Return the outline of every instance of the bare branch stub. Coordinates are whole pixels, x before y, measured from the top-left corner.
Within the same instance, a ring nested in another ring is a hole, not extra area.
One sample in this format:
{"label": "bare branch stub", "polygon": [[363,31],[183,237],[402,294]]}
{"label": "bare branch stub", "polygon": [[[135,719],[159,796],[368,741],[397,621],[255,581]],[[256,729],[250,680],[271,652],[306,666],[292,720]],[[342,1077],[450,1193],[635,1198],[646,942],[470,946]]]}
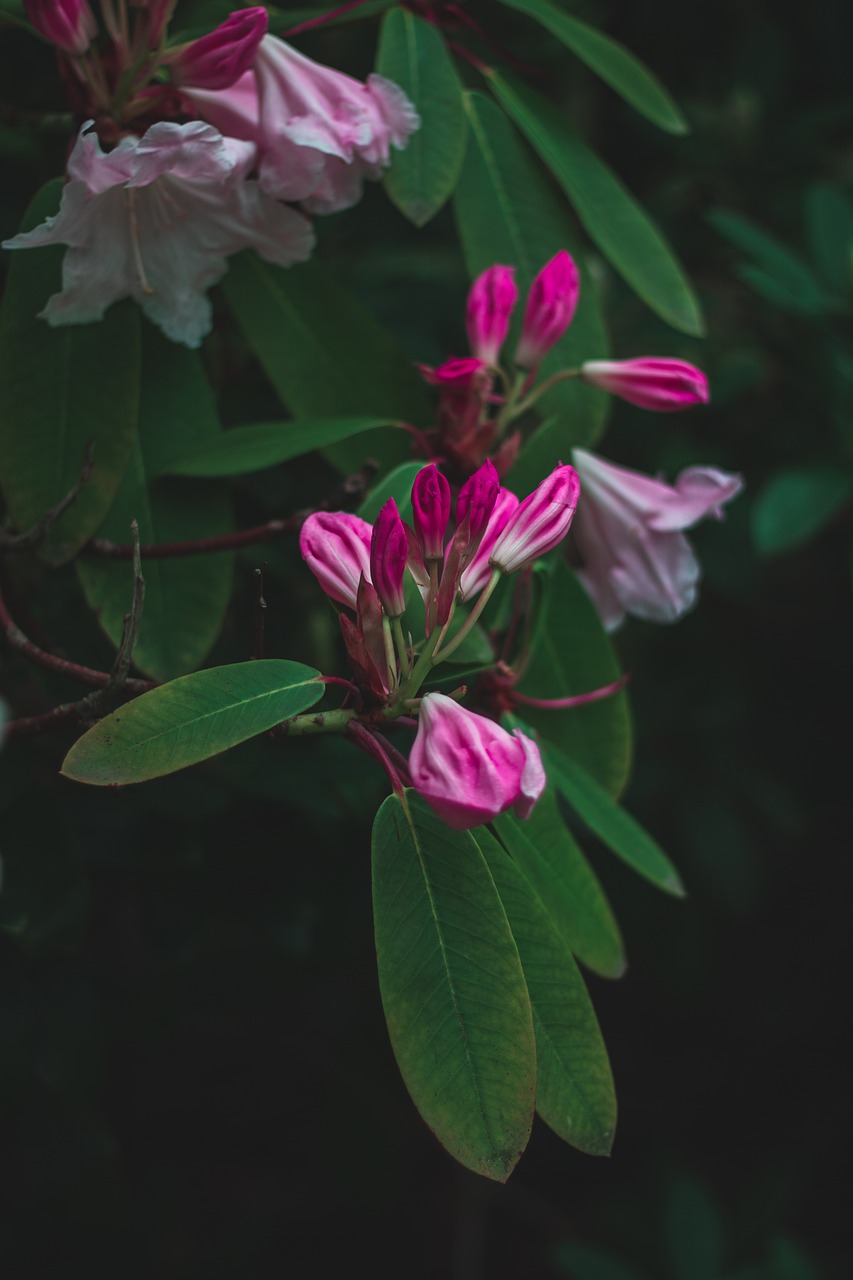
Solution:
{"label": "bare branch stub", "polygon": [[52,508],[47,512],[25,533],[11,534],[0,526],[0,552],[31,550],[39,545],[45,540],[54,524],[75,502],[82,488],[91,477],[94,460],[94,442],[88,441],[84,453],[84,463],[79,476],[65,496]]}

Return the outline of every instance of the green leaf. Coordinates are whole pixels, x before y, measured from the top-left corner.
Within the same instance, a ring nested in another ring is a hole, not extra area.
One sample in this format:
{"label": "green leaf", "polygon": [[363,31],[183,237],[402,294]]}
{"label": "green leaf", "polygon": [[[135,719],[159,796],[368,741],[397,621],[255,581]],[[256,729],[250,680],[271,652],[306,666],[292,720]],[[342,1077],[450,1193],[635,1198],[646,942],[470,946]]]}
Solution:
{"label": "green leaf", "polygon": [[[234,528],[227,485],[156,478],[169,469],[176,453],[215,448],[222,436],[213,396],[198,353],[168,341],[149,324],[143,329],[143,376],[138,440],[116,500],[98,532],[99,536],[123,544],[129,543],[131,519],[137,519],[141,543],[166,543],[228,533]],[[134,662],[142,671],[158,680],[167,680],[196,668],[205,659],[220,631],[230,597],[234,552],[227,551],[208,555],[142,559],[146,593]],[[88,601],[113,644],[119,643],[132,589],[131,562],[86,555],[77,560],[77,571]]]}
{"label": "green leaf", "polygon": [[[431,420],[425,389],[411,359],[389,332],[339,285],[333,275],[316,260],[285,269],[265,264],[255,253],[246,253],[233,257],[222,287],[246,338],[283,403],[296,418],[336,417],[357,412],[420,423]],[[327,449],[328,457],[343,471],[355,470],[370,456],[384,469],[409,455],[409,443],[403,432],[391,430],[353,438]]]}
{"label": "green leaf", "polygon": [[[523,299],[540,269],[561,249],[569,249],[582,271],[581,300],[572,324],[541,365],[542,380],[560,369],[577,366],[587,359],[604,358],[609,350],[603,315],[591,273],[585,270],[576,230],[569,213],[503,112],[489,99],[478,93],[465,93],[470,135],[462,175],[454,197],[454,210],[468,270],[472,278],[496,262],[514,266],[520,295]],[[611,399],[602,392],[576,379],[556,385],[538,404],[542,412],[554,416],[547,440],[541,440],[530,490],[573,444],[591,446],[603,432]],[[518,306],[505,349],[511,353],[520,332],[523,305]],[[515,466],[521,470],[526,468],[527,446]]]}
{"label": "green leaf", "polygon": [[698,301],[675,255],[649,217],[610,170],[573,132],[562,114],[544,98],[522,84],[491,71],[489,79],[495,95],[551,171],[573,205],[578,218],[603,255],[656,314],[678,330],[701,337],[705,330]]}
{"label": "green leaf", "polygon": [[[577,578],[563,561],[557,561],[547,582],[543,606],[544,614],[530,662],[517,690],[523,695],[547,700],[587,693],[616,681],[621,673],[617,655],[594,607]],[[631,757],[631,727],[628,701],[624,690],[615,695],[571,709],[560,710],[520,707],[525,720],[546,740],[556,745],[572,758],[583,762],[585,768],[615,796],[623,790],[629,774]]]}
{"label": "green leaf", "polygon": [[829,293],[835,295],[848,293],[853,279],[853,207],[848,199],[835,187],[822,183],[816,183],[806,189],[805,196],[806,226],[812,258],[823,286]]}
{"label": "green leaf", "polygon": [[593,71],[642,115],[668,133],[682,135],[689,132],[689,126],[675,101],[653,73],[634,55],[623,46],[598,30],[556,8],[545,0],[502,0],[505,5],[535,18],[547,30],[569,48]]}
{"label": "green leaf", "polygon": [[[71,560],[94,533],[112,503],[130,457],[136,436],[139,389],[139,312],[130,300],[112,307],[104,322],[53,328],[37,316],[51,295],[59,291],[63,250],[57,246],[13,252],[0,322],[0,474],[11,520],[18,529],[25,531],[66,496],[82,472],[88,443],[93,445],[93,471],[73,505],[61,516],[39,551],[54,566]],[[57,211],[62,183],[50,182],[36,195],[23,220],[22,230],[29,230]]]}
{"label": "green leaf", "polygon": [[460,82],[441,35],[435,27],[399,7],[388,13],[383,21],[377,58],[377,71],[401,87],[417,109],[421,118],[421,127],[409,140],[405,149],[395,156],[385,179],[385,187],[392,201],[415,226],[422,227],[436,214],[453,192],[460,173],[465,150],[466,130]]}
{"label": "green leaf", "polygon": [[378,813],[373,827],[373,894],[379,983],[392,1046],[404,1081],[420,1114],[449,1152],[467,1168],[498,1181],[506,1181],[526,1145],[532,1124],[536,1079],[535,1043],[530,1005],[519,956],[501,901],[478,845],[470,833],[451,831],[416,793],[408,791],[405,801],[390,795]]}
{"label": "green leaf", "polygon": [[707,213],[707,220],[718,233],[738,248],[751,255],[755,263],[740,266],[736,269],[738,275],[758,293],[776,305],[807,315],[818,315],[826,309],[826,299],[816,278],[806,262],[769,234],[738,215],[718,209]]}
{"label": "green leaf", "polygon": [[411,490],[416,476],[426,463],[422,461],[403,463],[382,477],[370,491],[359,507],[357,513],[363,519],[371,523],[375,521],[381,509],[390,497],[395,499],[402,520],[409,521],[412,517]]}
{"label": "green leaf", "polygon": [[760,553],[770,555],[791,550],[804,544],[830,522],[853,495],[853,476],[832,466],[816,465],[806,468],[779,472],[764,485],[753,505],[751,519],[753,543]]}
{"label": "green leaf", "polygon": [[311,707],[322,697],[325,687],[314,669],[292,661],[265,659],[206,669],[179,678],[139,696],[99,722],[74,744],[63,762],[61,773],[72,780],[102,786],[135,783],[172,773],[220,753]]}
{"label": "green leaf", "polygon": [[591,1155],[609,1155],[616,1126],[616,1099],[607,1052],[586,987],[569,948],[554,927],[534,888],[487,830],[480,828],[474,834],[491,872],[517,945],[532,1008],[537,1058],[536,1112],[567,1143]]}
{"label": "green leaf", "polygon": [[289,421],[253,424],[232,428],[225,432],[214,442],[202,443],[198,450],[175,459],[167,468],[169,474],[196,477],[230,477],[262,470],[372,430],[394,425],[388,417],[359,417]]}
{"label": "green leaf", "polygon": [[639,874],[664,891],[678,897],[684,896],[683,885],[675,868],[656,842],[595,780],[587,771],[556,748],[545,746],[543,753],[549,778],[584,822],[612,852]]}
{"label": "green leaf", "polygon": [[606,978],[620,978],[627,969],[623,944],[618,926],[600,883],[559,813],[554,792],[549,788],[538,801],[530,817],[523,822],[508,814],[501,815],[493,825],[510,855],[538,895],[558,933],[573,953],[586,967]]}

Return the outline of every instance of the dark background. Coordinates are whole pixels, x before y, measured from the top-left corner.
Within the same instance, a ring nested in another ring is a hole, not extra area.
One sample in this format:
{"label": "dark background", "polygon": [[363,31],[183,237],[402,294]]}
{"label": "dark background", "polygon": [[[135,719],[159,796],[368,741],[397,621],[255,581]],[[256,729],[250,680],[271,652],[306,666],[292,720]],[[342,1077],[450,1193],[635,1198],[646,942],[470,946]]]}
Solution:
{"label": "dark background", "polygon": [[[709,339],[695,342],[670,331],[610,275],[606,294],[613,353],[681,355],[708,370],[714,401],[704,412],[661,419],[618,405],[602,453],[649,472],[706,462],[744,473],[747,488],[724,522],[694,534],[706,572],[698,610],[672,629],[630,622],[618,639],[632,682],[637,767],[625,801],[677,861],[690,892],[686,903],[661,898],[599,851],[596,863],[624,928],[631,967],[619,983],[589,979],[616,1073],[621,1119],[613,1156],[605,1162],[572,1152],[540,1124],[507,1187],[493,1186],[458,1168],[429,1135],[405,1092],[389,1048],[377,990],[369,896],[369,796],[382,797],[382,777],[336,744],[249,745],[188,776],[97,796],[56,777],[70,734],[8,745],[0,760],[5,889],[0,899],[0,1207],[4,1274],[45,1275],[86,1266],[92,1275],[183,1278],[363,1270],[376,1277],[577,1277],[581,1280],[839,1280],[849,1274],[849,1065],[840,1048],[849,1005],[849,789],[846,741],[851,643],[849,508],[798,549],[773,557],[756,553],[751,528],[756,497],[773,472],[805,463],[851,464],[850,396],[830,376],[830,352],[849,347],[850,308],[830,323],[777,308],[736,277],[737,254],[706,219],[714,206],[742,214],[804,255],[803,192],[817,180],[853,192],[847,6],[722,2],[702,10],[663,1],[578,7],[653,66],[686,110],[694,131],[686,140],[659,135],[527,22],[486,3],[469,8],[526,62],[666,231],[697,285],[708,315]],[[401,333],[415,358],[431,362],[463,347],[461,321],[466,282],[449,212],[417,234],[373,188],[356,211],[327,221],[322,249],[368,304]],[[18,121],[0,126],[5,172],[0,217],[8,235],[37,184],[61,169],[64,138],[44,138]],[[48,51],[7,28],[0,50],[7,99],[22,109],[61,104]],[[80,607],[73,574],[39,583],[39,624],[60,631],[68,650],[110,659]],[[284,547],[270,552],[269,655],[304,657],[291,578],[297,552]],[[246,511],[289,509],[329,481],[314,463],[239,490]],[[333,65],[368,68],[376,29],[369,23],[305,39],[303,48]],[[240,559],[238,593],[221,655],[250,643],[253,553]],[[9,660],[3,685],[15,700],[42,676]],[[47,682],[57,701],[77,691]]]}

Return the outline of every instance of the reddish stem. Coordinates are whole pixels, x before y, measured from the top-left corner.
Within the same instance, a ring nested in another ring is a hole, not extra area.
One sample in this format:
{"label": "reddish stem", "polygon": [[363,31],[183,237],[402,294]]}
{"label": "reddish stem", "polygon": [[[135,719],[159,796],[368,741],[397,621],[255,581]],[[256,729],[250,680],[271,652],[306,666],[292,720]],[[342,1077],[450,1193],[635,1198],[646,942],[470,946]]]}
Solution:
{"label": "reddish stem", "polygon": [[335,9],[317,17],[305,21],[290,28],[284,32],[284,38],[290,38],[303,32],[317,27],[345,14],[365,3],[367,0],[349,0],[349,2],[339,6]]}
{"label": "reddish stem", "polygon": [[[298,530],[303,522],[302,516],[295,516],[284,519],[270,521],[265,524],[229,534],[215,535],[210,537],[170,543],[142,544],[139,549],[143,560],[206,554],[258,543],[271,536]],[[85,550],[100,557],[118,559],[131,559],[134,553],[133,544],[119,544],[107,540],[95,538],[86,545]]]}
{"label": "reddish stem", "polygon": [[372,732],[356,720],[352,720],[347,726],[347,732],[356,742],[361,747],[379,761],[386,773],[396,794],[402,798],[404,791],[404,784],[398,771],[387,750]]}
{"label": "reddish stem", "polygon": [[621,690],[629,682],[630,676],[627,672],[615,682],[584,694],[557,699],[540,699],[524,695],[513,689],[511,695],[512,701],[538,708],[553,710],[573,708],[611,696]]}

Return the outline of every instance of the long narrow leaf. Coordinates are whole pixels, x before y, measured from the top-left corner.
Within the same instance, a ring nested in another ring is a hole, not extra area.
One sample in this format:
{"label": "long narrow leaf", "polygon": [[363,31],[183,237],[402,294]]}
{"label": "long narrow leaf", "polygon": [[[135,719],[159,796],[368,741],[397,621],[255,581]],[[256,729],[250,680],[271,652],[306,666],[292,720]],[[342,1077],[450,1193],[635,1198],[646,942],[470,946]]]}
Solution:
{"label": "long narrow leaf", "polygon": [[572,131],[567,121],[551,103],[516,80],[491,72],[490,81],[495,95],[551,171],[567,195],[586,231],[607,259],[652,310],[678,330],[700,337],[704,331],[698,300],[674,254],[650,218],[611,171]]}
{"label": "long narrow leaf", "polygon": [[391,795],[377,814],[373,831],[373,894],[379,983],[392,1046],[405,1083],[421,1115],[445,1147],[465,1166],[494,1180],[506,1181],[527,1142],[532,1122],[536,1075],[535,1043],[530,1003],[518,953],[501,901],[477,843],[469,832],[452,832],[415,792],[406,792],[406,801]]}
{"label": "long narrow leaf", "polygon": [[653,73],[633,54],[622,45],[595,28],[569,15],[546,0],[501,0],[506,6],[531,16],[569,48],[592,70],[641,114],[668,133],[682,135],[689,133],[689,126],[675,101]]}
{"label": "long narrow leaf", "polygon": [[386,417],[355,417],[347,418],[304,420],[252,424],[233,428],[224,433],[213,443],[171,461],[166,469],[169,474],[193,477],[227,477],[241,475],[275,466],[303,455],[378,428],[393,426],[392,420]]}
{"label": "long narrow leaf", "polygon": [[315,669],[290,661],[267,659],[201,670],[147,692],[97,723],[69,751],[60,770],[66,777],[93,785],[116,785],[140,782],[168,774],[204,760],[265,731],[312,706],[323,696],[324,688]]}

